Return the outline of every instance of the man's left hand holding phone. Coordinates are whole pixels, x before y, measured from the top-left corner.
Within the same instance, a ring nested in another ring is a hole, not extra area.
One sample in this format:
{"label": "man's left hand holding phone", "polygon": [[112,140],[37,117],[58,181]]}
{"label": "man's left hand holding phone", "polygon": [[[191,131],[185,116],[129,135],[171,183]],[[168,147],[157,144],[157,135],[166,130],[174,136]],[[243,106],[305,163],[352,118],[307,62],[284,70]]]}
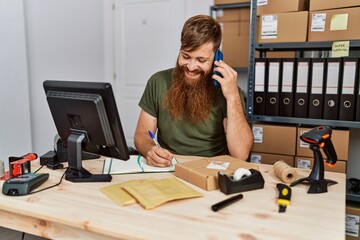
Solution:
{"label": "man's left hand holding phone", "polygon": [[237,73],[233,68],[226,64],[223,60],[224,57],[220,50],[215,51],[214,62],[214,73],[212,77],[213,77],[215,87],[221,87],[224,97],[228,99],[228,97],[234,96],[238,96],[237,74]]}

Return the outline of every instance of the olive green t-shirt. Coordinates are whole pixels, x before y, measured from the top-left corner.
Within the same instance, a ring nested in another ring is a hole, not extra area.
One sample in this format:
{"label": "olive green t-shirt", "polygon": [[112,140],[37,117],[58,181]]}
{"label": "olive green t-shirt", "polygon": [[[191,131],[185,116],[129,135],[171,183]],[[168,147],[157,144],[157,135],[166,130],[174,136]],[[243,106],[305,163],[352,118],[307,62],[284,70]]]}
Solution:
{"label": "olive green t-shirt", "polygon": [[157,118],[157,123],[158,131],[157,136],[159,144],[164,148],[175,154],[186,155],[206,156],[209,157],[228,153],[223,121],[227,116],[226,100],[223,95],[221,89],[214,87],[215,95],[214,103],[209,116],[203,123],[195,124],[182,120],[176,120],[172,119],[167,110],[164,109],[162,105],[163,97],[171,85],[173,68],[155,73],[149,80],[139,104],[143,110],[152,116]]}

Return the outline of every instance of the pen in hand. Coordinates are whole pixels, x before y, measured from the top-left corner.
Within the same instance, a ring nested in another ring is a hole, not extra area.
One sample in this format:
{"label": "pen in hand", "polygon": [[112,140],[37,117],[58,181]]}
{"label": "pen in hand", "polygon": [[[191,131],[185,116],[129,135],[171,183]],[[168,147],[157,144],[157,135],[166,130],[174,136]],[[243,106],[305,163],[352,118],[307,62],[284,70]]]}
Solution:
{"label": "pen in hand", "polygon": [[148,133],[157,147],[161,148],[160,144],[158,143],[153,133],[149,130]]}
{"label": "pen in hand", "polygon": [[[156,139],[153,133],[149,130],[148,131],[149,136],[150,136],[157,147],[162,148]],[[173,161],[174,160],[177,162],[175,158],[174,158],[171,160],[170,165],[171,167],[173,164],[172,160]]]}

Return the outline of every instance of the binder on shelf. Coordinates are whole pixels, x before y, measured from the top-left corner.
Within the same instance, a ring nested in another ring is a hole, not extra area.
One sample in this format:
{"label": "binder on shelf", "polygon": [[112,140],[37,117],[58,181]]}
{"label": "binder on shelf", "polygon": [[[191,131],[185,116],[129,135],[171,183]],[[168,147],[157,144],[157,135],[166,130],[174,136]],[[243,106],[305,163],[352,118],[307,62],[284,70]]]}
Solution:
{"label": "binder on shelf", "polygon": [[266,59],[262,58],[256,58],[255,61],[255,81],[254,96],[253,109],[254,115],[265,115],[265,106],[266,108],[265,101],[266,97],[265,90],[267,75],[266,77],[267,71],[267,63]]}
{"label": "binder on shelf", "polygon": [[339,88],[341,73],[341,58],[331,58],[327,60],[326,69],[327,67],[326,74],[326,82],[324,102],[324,106],[323,119],[336,120],[338,119],[339,111]]}
{"label": "binder on shelf", "polygon": [[309,105],[308,101],[309,97],[309,86],[310,64],[310,59],[308,58],[297,59],[296,64],[297,73],[296,76],[296,85],[294,99],[294,110],[293,115],[294,117],[305,118],[308,116],[308,105]]}
{"label": "binder on shelf", "polygon": [[308,117],[311,118],[318,119],[322,119],[323,117],[324,99],[324,94],[325,90],[324,86],[325,66],[325,59],[321,58],[313,58],[311,61],[311,69],[310,80],[311,78],[309,101],[309,112]]}
{"label": "binder on shelf", "polygon": [[359,80],[360,76],[360,72],[359,74],[358,78],[359,77],[357,81],[358,81],[358,86],[356,96],[356,102],[355,119],[356,121],[360,121],[360,78]]}
{"label": "binder on shelf", "polygon": [[266,93],[265,114],[268,116],[278,116],[279,114],[279,100],[280,96],[279,91],[280,84],[281,64],[281,59],[279,58],[268,58],[267,61],[267,78]]}
{"label": "binder on shelf", "polygon": [[339,120],[353,121],[355,118],[356,91],[357,83],[356,83],[358,72],[358,58],[343,58],[342,69],[342,81],[340,89],[340,93],[339,114]]}
{"label": "binder on shelf", "polygon": [[282,69],[280,82],[281,82],[280,92],[279,107],[279,116],[290,117],[294,116],[293,115],[294,90],[295,70],[295,59],[291,58],[283,58],[282,61],[282,65],[281,69]]}

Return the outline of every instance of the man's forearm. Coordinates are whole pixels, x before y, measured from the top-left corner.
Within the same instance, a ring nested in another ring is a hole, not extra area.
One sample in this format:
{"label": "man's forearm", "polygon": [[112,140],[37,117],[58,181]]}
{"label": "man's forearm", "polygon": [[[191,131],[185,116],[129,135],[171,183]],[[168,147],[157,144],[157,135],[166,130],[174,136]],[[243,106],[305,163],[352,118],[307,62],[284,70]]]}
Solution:
{"label": "man's forearm", "polygon": [[246,160],[250,153],[253,143],[253,135],[244,113],[240,99],[240,98],[227,101],[227,116],[226,135],[228,147],[230,154],[235,157],[242,160]]}

